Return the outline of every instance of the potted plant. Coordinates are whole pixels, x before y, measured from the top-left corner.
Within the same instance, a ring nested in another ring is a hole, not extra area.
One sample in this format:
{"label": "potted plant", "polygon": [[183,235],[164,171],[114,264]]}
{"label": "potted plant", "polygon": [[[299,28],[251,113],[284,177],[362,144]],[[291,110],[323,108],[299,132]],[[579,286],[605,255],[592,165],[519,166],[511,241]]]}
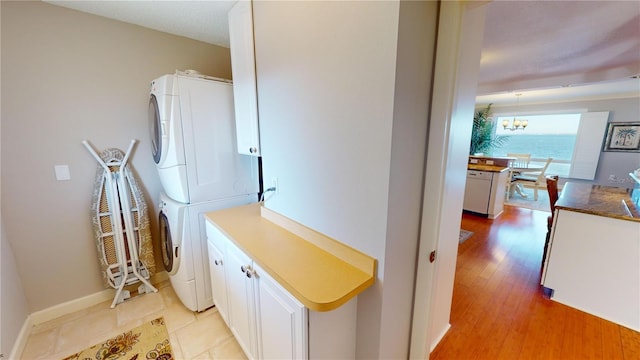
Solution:
{"label": "potted plant", "polygon": [[479,110],[474,114],[469,155],[476,155],[491,154],[494,149],[500,147],[508,141],[509,136],[495,135],[495,127],[496,125],[490,115],[491,108],[492,104],[489,104],[486,108]]}

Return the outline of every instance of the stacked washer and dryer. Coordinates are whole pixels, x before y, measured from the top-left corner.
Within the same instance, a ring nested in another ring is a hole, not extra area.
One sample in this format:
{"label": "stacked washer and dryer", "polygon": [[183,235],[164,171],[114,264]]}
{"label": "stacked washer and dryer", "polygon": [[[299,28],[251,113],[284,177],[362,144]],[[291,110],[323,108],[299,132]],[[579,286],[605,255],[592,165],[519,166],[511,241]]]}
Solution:
{"label": "stacked washer and dryer", "polygon": [[252,203],[258,200],[259,179],[257,158],[238,154],[236,150],[235,126],[232,82],[201,75],[191,71],[179,72],[163,76],[151,82],[149,109],[152,151],[163,189],[160,198],[159,221],[163,263],[175,292],[186,307],[193,311],[203,311],[213,305],[207,250],[204,213],[220,209]]}

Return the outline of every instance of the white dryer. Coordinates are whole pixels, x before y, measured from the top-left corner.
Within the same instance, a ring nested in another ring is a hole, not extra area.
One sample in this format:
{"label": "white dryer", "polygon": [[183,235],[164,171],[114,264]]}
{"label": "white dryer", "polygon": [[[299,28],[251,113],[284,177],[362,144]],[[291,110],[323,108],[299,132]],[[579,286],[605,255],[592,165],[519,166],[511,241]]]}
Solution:
{"label": "white dryer", "polygon": [[204,213],[230,207],[257,202],[257,194],[239,196],[222,200],[211,201],[194,204],[184,204],[171,199],[164,192],[160,196],[160,209],[159,213],[160,235],[164,268],[170,276],[170,282],[177,295],[185,306],[193,311],[203,311],[213,305],[207,248]]}
{"label": "white dryer", "polygon": [[163,189],[170,198],[183,203],[196,203],[259,192],[257,158],[238,154],[236,150],[236,141],[232,82],[189,72],[177,72],[171,75],[165,75],[151,82],[149,108],[149,116],[153,156]]}

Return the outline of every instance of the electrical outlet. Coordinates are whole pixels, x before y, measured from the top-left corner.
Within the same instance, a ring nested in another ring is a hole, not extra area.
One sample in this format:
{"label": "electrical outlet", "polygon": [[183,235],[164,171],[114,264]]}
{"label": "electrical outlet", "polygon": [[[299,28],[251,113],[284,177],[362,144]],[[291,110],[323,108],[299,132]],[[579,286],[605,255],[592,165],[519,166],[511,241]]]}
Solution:
{"label": "electrical outlet", "polygon": [[278,179],[277,177],[273,177],[272,180],[272,187],[276,188],[274,193],[277,194],[279,193]]}

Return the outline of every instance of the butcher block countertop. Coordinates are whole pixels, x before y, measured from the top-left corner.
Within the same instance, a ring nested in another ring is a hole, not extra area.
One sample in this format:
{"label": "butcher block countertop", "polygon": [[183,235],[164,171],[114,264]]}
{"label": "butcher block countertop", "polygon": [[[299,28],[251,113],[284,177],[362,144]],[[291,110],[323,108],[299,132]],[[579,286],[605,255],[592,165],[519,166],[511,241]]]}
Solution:
{"label": "butcher block countertop", "polygon": [[640,212],[631,199],[631,189],[582,183],[566,182],[561,191],[560,197],[556,203],[556,208],[572,211],[631,221],[640,222]]}
{"label": "butcher block countertop", "polygon": [[317,311],[330,311],[342,305],[375,283],[376,271],[376,260],[348,246],[268,209],[257,203],[206,213],[206,218],[251,258],[263,268],[288,291],[309,309]]}

